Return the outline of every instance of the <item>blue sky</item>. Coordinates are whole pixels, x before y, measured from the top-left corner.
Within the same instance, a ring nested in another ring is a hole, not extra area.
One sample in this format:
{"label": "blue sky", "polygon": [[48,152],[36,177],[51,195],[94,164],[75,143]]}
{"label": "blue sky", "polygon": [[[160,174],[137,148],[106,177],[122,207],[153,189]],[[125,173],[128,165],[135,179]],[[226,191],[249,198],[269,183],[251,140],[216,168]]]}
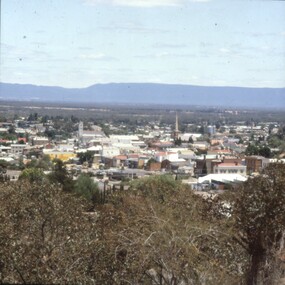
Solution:
{"label": "blue sky", "polygon": [[264,1],[172,0],[2,0],[1,19],[1,82],[14,83],[25,83],[69,87],[84,87],[97,83],[122,82],[147,82],[223,86],[274,87],[285,87],[285,1]]}

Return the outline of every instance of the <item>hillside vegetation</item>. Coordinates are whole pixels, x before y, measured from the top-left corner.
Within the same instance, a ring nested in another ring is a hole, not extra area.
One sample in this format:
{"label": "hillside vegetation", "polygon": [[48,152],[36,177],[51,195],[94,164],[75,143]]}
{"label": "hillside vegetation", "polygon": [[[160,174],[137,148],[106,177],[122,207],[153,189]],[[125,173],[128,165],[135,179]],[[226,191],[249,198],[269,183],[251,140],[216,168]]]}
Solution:
{"label": "hillside vegetation", "polygon": [[75,192],[62,191],[63,185],[51,182],[45,179],[33,181],[23,178],[19,182],[9,183],[5,182],[0,185],[0,283],[25,284],[29,283],[46,284],[80,283],[89,284],[221,284],[278,284],[284,273],[283,262],[284,257],[285,211],[285,165],[279,164],[268,167],[260,177],[251,179],[239,188],[213,199],[205,199],[195,194],[186,186],[181,184],[168,176],[157,176],[134,181],[128,191],[119,191],[108,197],[104,204],[94,202]]}

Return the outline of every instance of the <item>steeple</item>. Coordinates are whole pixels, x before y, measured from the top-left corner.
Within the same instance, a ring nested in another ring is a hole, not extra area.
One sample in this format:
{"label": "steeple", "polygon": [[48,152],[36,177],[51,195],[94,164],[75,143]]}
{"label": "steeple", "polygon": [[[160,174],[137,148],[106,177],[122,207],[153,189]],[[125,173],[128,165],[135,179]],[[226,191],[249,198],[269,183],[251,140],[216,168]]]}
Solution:
{"label": "steeple", "polygon": [[175,128],[175,132],[179,133],[178,120],[178,116],[176,111],[176,119]]}
{"label": "steeple", "polygon": [[81,122],[83,121],[79,122],[78,131],[78,135],[79,139],[82,137],[83,133],[83,122]]}
{"label": "steeple", "polygon": [[179,129],[178,116],[176,111],[175,129],[173,133],[173,136],[174,140],[178,139],[178,137],[180,133]]}

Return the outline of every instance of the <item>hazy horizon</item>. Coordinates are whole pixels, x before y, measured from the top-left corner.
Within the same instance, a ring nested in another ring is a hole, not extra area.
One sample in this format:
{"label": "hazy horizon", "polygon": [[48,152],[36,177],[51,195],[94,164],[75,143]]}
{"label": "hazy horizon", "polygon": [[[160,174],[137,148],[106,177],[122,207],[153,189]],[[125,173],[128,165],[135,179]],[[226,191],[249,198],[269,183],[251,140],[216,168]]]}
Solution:
{"label": "hazy horizon", "polygon": [[101,82],[91,84],[86,86],[78,87],[66,87],[58,85],[52,85],[36,84],[28,83],[8,82],[1,82],[0,80],[0,84],[23,85],[30,85],[40,87],[51,87],[69,89],[83,89],[91,87],[95,85],[99,85],[124,84],[147,84],[160,85],[164,85],[175,86],[173,85],[182,86],[205,87],[214,88],[216,87],[233,88],[256,89],[285,89],[285,86],[277,87],[272,87],[262,86],[258,87],[250,86],[237,86],[221,85],[215,86],[192,84],[174,83],[170,83],[150,82],[109,82],[99,83]]}

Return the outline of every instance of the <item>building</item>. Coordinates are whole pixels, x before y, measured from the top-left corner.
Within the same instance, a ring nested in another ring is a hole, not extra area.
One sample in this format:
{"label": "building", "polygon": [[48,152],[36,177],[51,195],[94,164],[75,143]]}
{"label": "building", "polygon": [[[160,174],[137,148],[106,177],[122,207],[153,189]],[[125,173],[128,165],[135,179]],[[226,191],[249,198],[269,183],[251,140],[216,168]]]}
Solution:
{"label": "building", "polygon": [[26,145],[24,144],[11,144],[11,153],[16,154],[22,154],[24,150],[26,147]]}
{"label": "building", "polygon": [[178,116],[176,112],[175,130],[173,132],[173,139],[176,140],[179,138],[180,131],[179,131]]}
{"label": "building", "polygon": [[262,156],[247,156],[245,159],[245,163],[247,168],[247,172],[248,174],[255,173],[259,172],[269,164],[269,159],[266,158]]}
{"label": "building", "polygon": [[76,153],[68,151],[51,150],[47,150],[45,149],[43,153],[49,156],[51,160],[55,159],[59,159],[63,161],[67,161],[71,159],[76,157],[77,156]]}
{"label": "building", "polygon": [[49,143],[49,139],[46,137],[37,137],[39,136],[35,137],[32,139],[32,143],[34,146],[39,145],[45,145]]}
{"label": "building", "polygon": [[214,174],[235,174],[246,175],[246,166],[238,163],[239,162],[225,162],[221,163],[214,165],[213,170]]}
{"label": "building", "polygon": [[207,126],[207,133],[212,136],[213,135],[216,133],[216,127],[211,125]]}
{"label": "building", "polygon": [[87,144],[94,140],[101,139],[106,137],[104,133],[101,128],[102,127],[96,126],[92,126],[92,130],[84,130],[84,127],[83,122],[80,122],[78,126],[78,139],[81,143],[86,144]]}

